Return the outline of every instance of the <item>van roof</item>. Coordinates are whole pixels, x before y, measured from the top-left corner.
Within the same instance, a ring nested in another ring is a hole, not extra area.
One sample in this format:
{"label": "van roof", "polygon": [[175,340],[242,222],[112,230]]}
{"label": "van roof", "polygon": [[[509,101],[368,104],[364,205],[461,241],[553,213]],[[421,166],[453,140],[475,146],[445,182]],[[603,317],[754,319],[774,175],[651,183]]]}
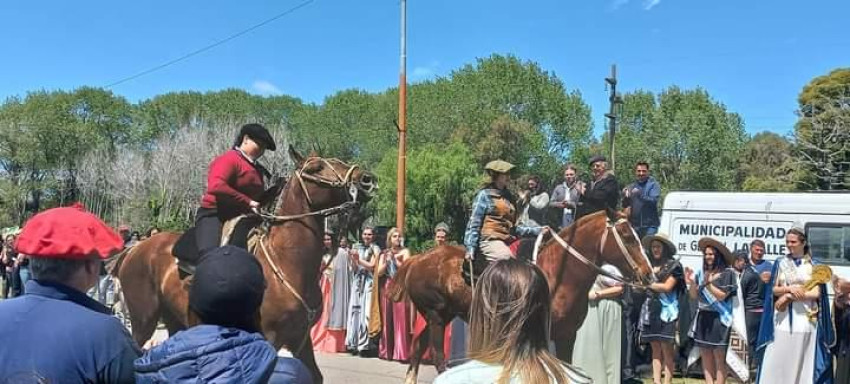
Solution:
{"label": "van roof", "polygon": [[779,213],[784,212],[839,215],[850,214],[850,192],[832,192],[828,193],[814,192],[780,193],[748,192],[693,192],[675,191],[667,194],[663,202],[663,210],[712,211],[734,211],[768,213]]}

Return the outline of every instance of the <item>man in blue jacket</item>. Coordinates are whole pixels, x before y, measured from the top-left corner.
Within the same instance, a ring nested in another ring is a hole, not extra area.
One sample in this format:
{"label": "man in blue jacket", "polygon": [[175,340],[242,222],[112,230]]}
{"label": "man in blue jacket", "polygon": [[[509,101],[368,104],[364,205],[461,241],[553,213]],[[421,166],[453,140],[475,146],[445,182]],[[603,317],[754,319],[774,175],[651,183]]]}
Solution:
{"label": "man in blue jacket", "polygon": [[17,298],[3,301],[0,306],[0,383],[41,383],[134,383],[133,362],[141,353],[127,331],[105,306],[88,297],[85,293],[97,283],[102,260],[121,250],[123,246],[122,238],[96,217],[76,206],[47,210],[35,216],[27,222],[14,245],[18,251],[29,256],[33,279],[27,282],[25,294]]}
{"label": "man in blue jacket", "polygon": [[245,384],[273,383],[308,384],[312,382],[311,374],[299,360],[288,358],[278,358],[275,349],[265,340],[260,332],[260,309],[266,286],[262,268],[256,258],[245,250],[234,246],[225,246],[213,250],[203,256],[196,269],[189,293],[190,321],[200,321],[199,325],[177,333],[149,351],[135,362],[137,383],[161,383],[184,384],[202,382],[212,384],[220,383]]}
{"label": "man in blue jacket", "polygon": [[628,186],[623,191],[623,208],[630,207],[631,209],[629,220],[633,228],[637,231],[639,238],[643,239],[646,236],[656,234],[660,223],[658,212],[658,204],[661,194],[661,188],[658,182],[651,176],[648,162],[641,161],[636,164],[635,169],[636,181]]}

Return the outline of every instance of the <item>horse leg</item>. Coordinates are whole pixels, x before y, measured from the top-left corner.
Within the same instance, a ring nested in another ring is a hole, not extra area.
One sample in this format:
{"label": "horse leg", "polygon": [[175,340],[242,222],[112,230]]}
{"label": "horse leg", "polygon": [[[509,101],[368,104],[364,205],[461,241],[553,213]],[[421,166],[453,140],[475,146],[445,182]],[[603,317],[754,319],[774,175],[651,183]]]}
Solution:
{"label": "horse leg", "polygon": [[422,332],[418,335],[416,337],[411,345],[412,348],[415,348],[410,359],[410,363],[405,380],[405,384],[416,384],[418,379],[418,371],[423,356],[429,344],[430,338],[430,328],[426,323],[426,325]]}
{"label": "horse leg", "polygon": [[[137,273],[128,273],[118,277],[121,283],[122,295],[126,309],[129,314],[131,325],[133,338],[139,346],[143,346],[154,334],[157,324],[161,314],[160,302],[160,298],[151,280],[143,278],[141,274]],[[133,287],[133,289],[126,289],[126,287]],[[143,277],[150,277],[148,274]],[[129,262],[133,260],[126,260]]]}
{"label": "horse leg", "polygon": [[[312,344],[309,339],[302,347],[298,353],[293,353],[293,356],[302,362],[312,374],[314,384],[323,384],[323,377],[317,364],[312,346]],[[306,333],[309,337],[309,330],[305,330]]]}
{"label": "horse leg", "polygon": [[555,340],[556,356],[561,360],[567,363],[572,363],[572,357],[574,349],[575,340],[576,336],[576,331],[570,330],[555,336]]}
{"label": "horse leg", "polygon": [[431,344],[433,348],[433,362],[439,374],[446,370],[446,366],[444,349],[445,333],[445,329],[446,323],[441,319],[438,321],[429,321]]}

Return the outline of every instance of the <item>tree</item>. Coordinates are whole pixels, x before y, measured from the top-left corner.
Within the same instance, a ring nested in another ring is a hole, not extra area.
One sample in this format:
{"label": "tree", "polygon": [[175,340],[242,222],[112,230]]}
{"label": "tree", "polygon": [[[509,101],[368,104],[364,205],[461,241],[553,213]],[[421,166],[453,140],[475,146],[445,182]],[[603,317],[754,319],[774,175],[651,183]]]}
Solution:
{"label": "tree", "polygon": [[[452,230],[452,237],[457,240],[462,238],[474,194],[482,184],[482,170],[477,165],[470,150],[462,143],[454,142],[447,146],[441,145],[428,145],[410,151],[407,161],[406,228],[405,238],[408,246],[419,251],[428,245],[433,236],[433,227],[439,222],[446,221]],[[388,151],[377,167],[376,171],[381,187],[375,200],[376,218],[378,223],[394,223],[396,210],[397,151]]]}
{"label": "tree", "polygon": [[761,132],[752,137],[745,146],[739,159],[739,174],[738,178],[741,183],[741,189],[745,191],[792,191],[796,188],[793,178],[793,171],[791,163],[791,143],[780,135],[770,132]]}
{"label": "tree", "polygon": [[[704,89],[684,90],[672,85],[656,96],[646,91],[640,91],[624,95],[624,102],[617,134],[616,172],[622,180],[632,177],[634,164],[641,160],[649,162],[653,174],[665,190],[731,190],[736,188],[737,164],[738,154],[743,147],[745,136],[742,119],[736,113],[728,112],[724,104],[715,101]],[[608,134],[602,138],[602,148],[608,148]]]}
{"label": "tree", "polygon": [[799,118],[794,131],[795,146],[794,157],[795,165],[801,169],[797,181],[806,187],[822,190],[845,189],[850,188],[850,68],[835,69],[827,75],[815,78],[803,88],[798,99],[799,109]]}

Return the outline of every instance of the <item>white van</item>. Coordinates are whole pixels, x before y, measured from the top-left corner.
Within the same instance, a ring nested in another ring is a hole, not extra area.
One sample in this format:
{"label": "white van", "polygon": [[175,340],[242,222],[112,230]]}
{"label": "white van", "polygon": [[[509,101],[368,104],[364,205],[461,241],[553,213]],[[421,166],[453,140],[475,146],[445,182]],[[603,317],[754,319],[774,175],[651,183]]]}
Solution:
{"label": "white van", "polygon": [[659,231],[668,234],[678,249],[678,254],[683,265],[698,271],[702,264],[702,257],[697,246],[698,239],[706,236],[713,237],[725,243],[730,250],[748,249],[751,240],[760,239],[766,243],[766,260],[773,260],[787,253],[784,237],[788,229],[795,225],[803,228],[806,232],[813,257],[831,265],[834,274],[850,279],[850,193],[824,192],[774,193],[722,192],[670,192],[664,199]]}

